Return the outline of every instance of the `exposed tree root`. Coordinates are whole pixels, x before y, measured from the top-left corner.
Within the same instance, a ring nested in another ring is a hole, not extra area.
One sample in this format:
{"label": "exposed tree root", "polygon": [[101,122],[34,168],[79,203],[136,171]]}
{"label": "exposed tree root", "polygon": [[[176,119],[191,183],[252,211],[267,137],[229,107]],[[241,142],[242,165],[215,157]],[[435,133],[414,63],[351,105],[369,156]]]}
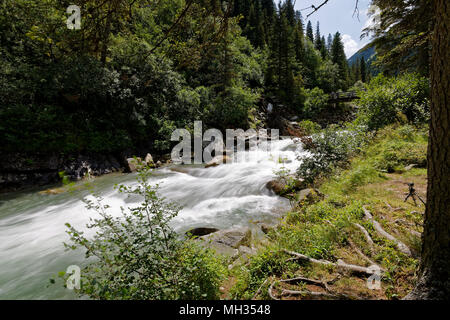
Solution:
{"label": "exposed tree root", "polygon": [[357,223],[354,223],[354,225],[358,227],[361,230],[365,237],[367,242],[368,242],[370,250],[373,255],[374,251],[374,243],[370,235],[366,229],[364,227]]}
{"label": "exposed tree root", "polygon": [[[329,281],[321,281],[307,278],[300,276],[295,278],[290,279],[280,280],[280,282],[286,283],[290,283],[295,282],[293,283],[301,282],[322,287],[327,291],[325,292],[321,292],[306,290],[297,291],[297,290],[282,289],[281,293],[281,297],[287,296],[300,295],[304,297],[308,297],[316,299],[321,298],[336,299],[334,300],[341,299],[358,299],[355,297],[349,296],[344,294],[340,294],[334,293],[330,290],[329,285],[341,278],[339,276],[333,280]],[[269,294],[272,294],[272,297],[276,299],[273,294],[272,290],[275,283],[273,283]]]}
{"label": "exposed tree root", "polygon": [[274,300],[280,300],[274,296],[272,290],[275,283],[276,282],[272,282],[268,289],[268,293],[271,299]]}
{"label": "exposed tree root", "polygon": [[286,296],[299,295],[314,298],[327,298],[337,300],[354,300],[359,298],[343,294],[336,294],[325,292],[318,292],[303,290],[305,291],[297,291],[293,290],[283,289],[281,293],[281,296]]}
{"label": "exposed tree root", "polygon": [[372,266],[374,265],[379,267],[381,269],[379,270],[386,271],[382,268],[381,268],[378,264],[374,262],[361,251],[355,244],[351,239],[348,239],[348,241],[353,250],[363,259],[367,262]]}
{"label": "exposed tree root", "polygon": [[406,226],[408,226],[404,228],[413,235],[417,237],[421,238],[422,234],[415,230],[409,228],[412,227],[417,224],[411,223],[403,219],[398,219],[394,221],[396,224],[400,224]]}
{"label": "exposed tree root", "polygon": [[366,220],[370,221],[373,225],[378,234],[396,243],[398,250],[407,255],[411,257],[413,256],[411,251],[408,246],[407,246],[402,242],[384,230],[380,224],[380,223],[375,220],[369,210],[364,206],[363,207],[363,208]]}
{"label": "exposed tree root", "polygon": [[357,274],[370,275],[374,274],[373,270],[369,268],[356,265],[348,264],[341,260],[336,263],[331,262],[326,260],[318,260],[299,253],[283,249],[283,253],[284,252],[295,257],[288,260],[301,260],[310,262],[323,265],[336,267],[339,270],[344,270],[353,273]]}
{"label": "exposed tree root", "polygon": [[254,295],[251,300],[254,300],[260,293],[263,286],[267,283],[268,279],[266,279],[261,285],[258,289]]}
{"label": "exposed tree root", "polygon": [[392,213],[393,212],[404,210],[405,209],[401,207],[397,208],[393,208],[388,202],[385,202],[386,205]]}

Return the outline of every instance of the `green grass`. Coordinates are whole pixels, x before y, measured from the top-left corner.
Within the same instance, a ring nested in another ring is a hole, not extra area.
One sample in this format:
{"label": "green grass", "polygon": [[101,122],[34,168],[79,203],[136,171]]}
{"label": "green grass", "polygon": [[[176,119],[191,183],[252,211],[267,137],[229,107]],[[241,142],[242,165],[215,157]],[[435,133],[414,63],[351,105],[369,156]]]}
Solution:
{"label": "green grass", "polygon": [[[267,298],[267,288],[274,279],[284,278],[299,274],[313,278],[331,278],[335,270],[308,264],[286,263],[287,255],[280,249],[287,249],[307,255],[313,258],[334,261],[341,259],[348,263],[367,265],[349,246],[349,238],[367,255],[387,271],[383,280],[381,292],[374,292],[366,289],[361,279],[346,276],[334,286],[343,292],[351,292],[361,297],[393,299],[403,296],[412,288],[417,260],[398,251],[394,243],[378,236],[370,222],[365,222],[362,206],[367,205],[376,219],[381,223],[384,229],[405,243],[416,252],[420,250],[420,239],[411,234],[410,230],[421,231],[420,224],[423,218],[420,212],[424,208],[417,208],[411,203],[404,203],[405,181],[415,181],[422,189],[426,184],[426,169],[416,168],[405,172],[404,167],[413,163],[423,167],[426,163],[427,136],[425,129],[408,126],[390,126],[380,131],[372,142],[355,158],[350,161],[350,165],[345,169],[336,170],[333,175],[322,183],[319,190],[326,195],[323,200],[309,205],[299,205],[285,216],[280,225],[269,234],[269,244],[262,248],[260,253],[251,259],[247,266],[237,268],[231,272],[238,279],[230,292],[233,298],[252,298],[256,291],[266,279],[270,278],[261,290],[260,298]],[[355,221],[367,229],[375,243],[376,249],[374,254],[370,255],[366,241],[360,230],[353,225]],[[405,221],[406,227],[396,222],[400,220]],[[392,210],[387,204],[400,210]]]}

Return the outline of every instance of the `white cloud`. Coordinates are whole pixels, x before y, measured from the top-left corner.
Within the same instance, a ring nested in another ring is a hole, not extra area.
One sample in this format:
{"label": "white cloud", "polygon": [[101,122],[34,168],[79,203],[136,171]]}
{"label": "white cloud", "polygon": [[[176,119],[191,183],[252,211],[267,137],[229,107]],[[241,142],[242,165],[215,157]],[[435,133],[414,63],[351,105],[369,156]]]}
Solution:
{"label": "white cloud", "polygon": [[342,36],[342,40],[344,45],[344,50],[347,57],[348,58],[349,58],[360,49],[358,43],[354,40],[353,40],[351,36],[347,34],[345,34]]}

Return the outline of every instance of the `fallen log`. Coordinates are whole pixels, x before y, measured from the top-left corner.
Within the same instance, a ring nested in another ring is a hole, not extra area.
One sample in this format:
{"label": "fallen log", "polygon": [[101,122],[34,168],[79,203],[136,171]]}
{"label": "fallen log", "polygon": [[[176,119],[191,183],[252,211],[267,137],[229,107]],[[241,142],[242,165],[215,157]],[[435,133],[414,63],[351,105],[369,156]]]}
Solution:
{"label": "fallen log", "polygon": [[363,209],[365,216],[366,220],[370,221],[373,225],[378,234],[379,234],[383,237],[396,243],[398,250],[407,255],[411,257],[412,257],[412,253],[408,246],[407,246],[402,242],[384,230],[379,222],[374,219],[374,218],[368,209],[364,206],[363,205]]}

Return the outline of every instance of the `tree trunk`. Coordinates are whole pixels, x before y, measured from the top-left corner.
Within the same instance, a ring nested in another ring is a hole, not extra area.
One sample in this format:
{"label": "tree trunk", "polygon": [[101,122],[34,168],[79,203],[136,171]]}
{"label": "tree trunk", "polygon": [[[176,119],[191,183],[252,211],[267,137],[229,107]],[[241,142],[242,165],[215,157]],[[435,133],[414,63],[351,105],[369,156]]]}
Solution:
{"label": "tree trunk", "polygon": [[446,0],[433,0],[434,20],[432,43],[431,82],[431,115],[428,157],[428,189],[423,238],[421,262],[418,282],[416,287],[406,299],[450,299],[450,172],[449,168],[450,156],[450,111],[449,106],[450,84],[449,80],[450,72],[449,64],[450,58],[449,38],[450,22],[450,2]]}

